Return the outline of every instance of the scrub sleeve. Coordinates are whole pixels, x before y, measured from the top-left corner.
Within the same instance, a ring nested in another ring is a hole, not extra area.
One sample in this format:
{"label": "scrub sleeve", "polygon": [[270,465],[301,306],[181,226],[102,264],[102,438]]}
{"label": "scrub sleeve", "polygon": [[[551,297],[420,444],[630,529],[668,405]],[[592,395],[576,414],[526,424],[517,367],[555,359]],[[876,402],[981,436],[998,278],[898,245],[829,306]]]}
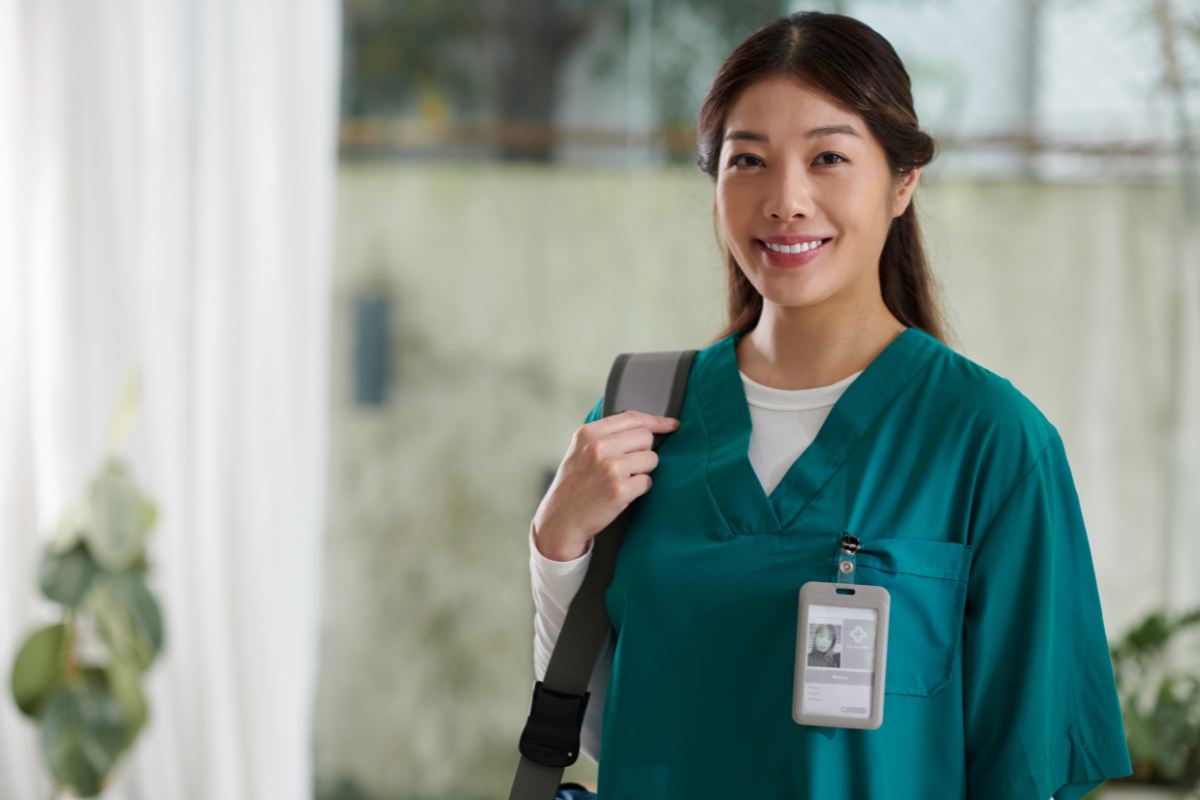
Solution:
{"label": "scrub sleeve", "polygon": [[1061,437],[1055,431],[1032,466],[1014,487],[974,546],[963,635],[963,662],[969,798],[1080,798],[1109,776],[1130,774],[1131,768],[1114,682],[1096,580],[1080,505]]}

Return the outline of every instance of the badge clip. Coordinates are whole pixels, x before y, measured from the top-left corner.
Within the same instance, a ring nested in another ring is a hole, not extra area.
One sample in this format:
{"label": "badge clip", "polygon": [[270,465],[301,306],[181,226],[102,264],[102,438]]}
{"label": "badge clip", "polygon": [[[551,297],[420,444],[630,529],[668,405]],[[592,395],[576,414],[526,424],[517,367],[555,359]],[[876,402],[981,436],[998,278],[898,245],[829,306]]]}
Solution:
{"label": "badge clip", "polygon": [[859,548],[860,542],[859,538],[844,531],[839,541],[835,561],[836,565],[834,583],[848,585],[854,584],[854,574],[856,567],[856,554]]}

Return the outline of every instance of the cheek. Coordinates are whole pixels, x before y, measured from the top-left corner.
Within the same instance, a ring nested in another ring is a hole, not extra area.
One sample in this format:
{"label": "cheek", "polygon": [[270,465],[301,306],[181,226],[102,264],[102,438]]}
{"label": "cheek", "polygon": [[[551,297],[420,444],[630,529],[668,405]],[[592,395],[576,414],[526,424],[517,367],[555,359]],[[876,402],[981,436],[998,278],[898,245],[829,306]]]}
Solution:
{"label": "cheek", "polygon": [[754,204],[754,194],[752,189],[743,183],[734,180],[726,182],[719,180],[716,189],[716,196],[718,207],[724,209],[726,213],[735,216],[745,213]]}
{"label": "cheek", "polygon": [[726,189],[719,190],[716,196],[716,209],[717,219],[726,242],[733,249],[744,249],[746,245],[744,240],[748,229],[751,225],[752,207],[748,206],[744,197],[740,196],[737,190]]}
{"label": "cheek", "polygon": [[883,220],[887,220],[890,203],[886,197],[881,195],[876,186],[865,184],[853,186],[849,191],[839,193],[836,202],[836,213],[845,228],[864,233],[870,233],[877,230]]}

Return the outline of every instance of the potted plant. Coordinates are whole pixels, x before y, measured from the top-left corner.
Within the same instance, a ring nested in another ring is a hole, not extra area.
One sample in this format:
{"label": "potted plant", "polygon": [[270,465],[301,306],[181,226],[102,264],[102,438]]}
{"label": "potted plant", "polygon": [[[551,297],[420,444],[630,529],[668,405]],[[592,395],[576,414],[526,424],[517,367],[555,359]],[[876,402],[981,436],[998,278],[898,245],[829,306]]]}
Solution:
{"label": "potted plant", "polygon": [[1200,674],[1168,670],[1165,663],[1168,644],[1180,633],[1194,626],[1200,626],[1199,609],[1175,615],[1162,611],[1152,612],[1110,649],[1134,773],[1130,776],[1106,782],[1096,793],[1097,798],[1157,798],[1161,800],[1200,798]]}
{"label": "potted plant", "polygon": [[40,726],[41,752],[57,792],[65,789],[83,798],[98,795],[136,739],[147,718],[147,705],[141,689],[142,678],[163,646],[163,624],[158,604],[147,584],[146,540],[158,513],[142,492],[117,453],[127,436],[136,409],[137,388],[135,376],[129,380],[109,433],[109,450],[83,496],[68,508],[41,554],[37,578],[42,594],[59,606],[60,620],[31,632],[16,654],[11,673],[11,694],[19,710]]}

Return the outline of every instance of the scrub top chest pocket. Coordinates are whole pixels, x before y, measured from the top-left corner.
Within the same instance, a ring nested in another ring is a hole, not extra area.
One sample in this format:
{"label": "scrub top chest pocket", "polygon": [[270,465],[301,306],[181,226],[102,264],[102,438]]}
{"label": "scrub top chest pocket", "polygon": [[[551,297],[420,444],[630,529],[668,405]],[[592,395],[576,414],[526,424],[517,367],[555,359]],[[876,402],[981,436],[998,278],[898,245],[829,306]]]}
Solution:
{"label": "scrub top chest pocket", "polygon": [[888,650],[890,656],[886,671],[884,693],[929,696],[948,683],[959,654],[971,556],[971,546],[953,542],[902,538],[864,539],[857,554],[856,583],[878,585],[886,588],[891,597]]}

